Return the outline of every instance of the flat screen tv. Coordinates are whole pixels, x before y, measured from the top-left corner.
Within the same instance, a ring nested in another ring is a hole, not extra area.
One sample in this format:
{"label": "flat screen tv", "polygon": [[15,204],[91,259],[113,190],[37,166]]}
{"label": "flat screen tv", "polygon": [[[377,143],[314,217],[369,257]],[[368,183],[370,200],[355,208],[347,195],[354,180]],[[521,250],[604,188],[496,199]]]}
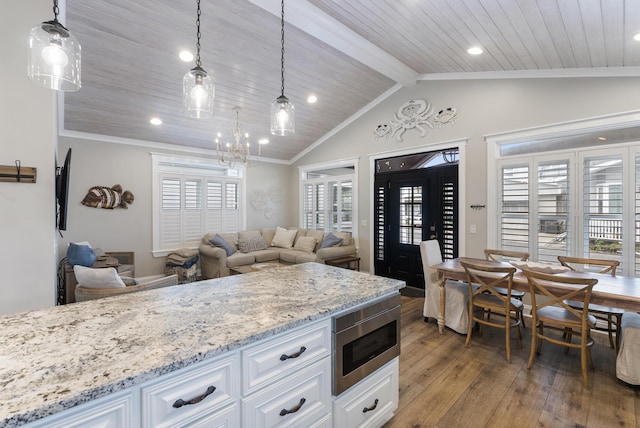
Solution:
{"label": "flat screen tv", "polygon": [[63,166],[58,167],[56,161],[56,196],[57,208],[56,225],[59,231],[66,230],[67,228],[67,218],[68,198],[70,174],[70,165],[72,149],[70,147],[67,152]]}

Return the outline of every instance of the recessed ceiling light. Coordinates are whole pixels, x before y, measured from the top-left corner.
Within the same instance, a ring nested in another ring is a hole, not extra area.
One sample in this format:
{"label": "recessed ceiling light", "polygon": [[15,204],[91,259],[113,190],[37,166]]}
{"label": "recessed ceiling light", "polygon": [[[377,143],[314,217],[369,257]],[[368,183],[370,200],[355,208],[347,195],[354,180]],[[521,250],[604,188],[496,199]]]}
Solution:
{"label": "recessed ceiling light", "polygon": [[189,62],[193,61],[194,57],[192,53],[190,51],[184,50],[179,53],[179,58],[184,62]]}
{"label": "recessed ceiling light", "polygon": [[259,140],[259,144],[264,145],[264,144],[268,144],[269,143],[269,139],[265,138],[263,138]]}
{"label": "recessed ceiling light", "polygon": [[467,50],[467,54],[468,53],[472,55],[479,55],[483,53],[483,52],[482,48],[475,46],[477,47],[472,47]]}
{"label": "recessed ceiling light", "polygon": [[603,141],[607,141],[607,138],[602,136],[601,136],[597,138],[599,139],[597,140]]}
{"label": "recessed ceiling light", "polygon": [[150,123],[153,125],[160,125],[162,124],[162,120],[156,117],[150,119]]}
{"label": "recessed ceiling light", "polygon": [[638,33],[634,35],[633,38],[634,40],[639,41],[640,41],[640,33]]}
{"label": "recessed ceiling light", "polygon": [[307,102],[311,104],[315,103],[318,99],[317,100],[317,96],[313,95],[311,95],[307,98]]}

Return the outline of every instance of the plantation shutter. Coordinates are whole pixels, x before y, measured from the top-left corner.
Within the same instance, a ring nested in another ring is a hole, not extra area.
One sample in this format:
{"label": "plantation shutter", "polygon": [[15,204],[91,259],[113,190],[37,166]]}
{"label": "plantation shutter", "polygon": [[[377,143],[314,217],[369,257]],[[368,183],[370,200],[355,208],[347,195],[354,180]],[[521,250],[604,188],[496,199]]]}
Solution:
{"label": "plantation shutter", "polygon": [[568,254],[568,244],[573,237],[570,221],[569,203],[570,197],[569,164],[567,160],[540,162],[537,167],[538,174],[537,181],[537,205],[538,217],[537,221],[538,229],[537,242],[538,262],[557,263],[557,256]]}
{"label": "plantation shutter", "polygon": [[501,169],[500,212],[500,224],[499,228],[500,234],[500,248],[507,250],[524,251],[528,251],[529,243],[529,167],[525,165],[523,166],[506,166]]}
{"label": "plantation shutter", "polygon": [[585,158],[584,163],[583,191],[584,197],[584,234],[582,244],[585,257],[620,260],[622,265],[621,255],[623,232],[623,191],[622,182],[623,178],[622,161],[622,156],[601,156]]}
{"label": "plantation shutter", "polygon": [[442,211],[441,215],[442,219],[442,227],[443,235],[441,239],[442,247],[442,254],[443,260],[454,259],[455,239],[455,220],[456,206],[455,183],[445,179],[442,185]]}
{"label": "plantation shutter", "polygon": [[189,178],[184,180],[184,210],[182,214],[182,223],[183,239],[182,246],[187,247],[191,247],[199,245],[200,240],[204,234],[204,229],[203,225],[204,215],[202,208],[202,179]]}
{"label": "plantation shutter", "polygon": [[180,178],[172,177],[163,177],[161,180],[161,196],[160,223],[160,244],[161,248],[175,248],[180,247],[181,241],[181,182]]}

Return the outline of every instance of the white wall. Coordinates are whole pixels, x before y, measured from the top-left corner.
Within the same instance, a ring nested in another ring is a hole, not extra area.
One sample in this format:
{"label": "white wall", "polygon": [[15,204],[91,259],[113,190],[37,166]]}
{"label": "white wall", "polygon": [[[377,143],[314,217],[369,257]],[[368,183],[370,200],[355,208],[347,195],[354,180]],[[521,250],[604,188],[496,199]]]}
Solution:
{"label": "white wall", "polygon": [[22,166],[37,167],[37,182],[33,184],[0,182],[0,258],[3,267],[0,285],[0,313],[11,313],[54,306],[56,293],[56,251],[54,178],[55,148],[55,93],[30,82],[27,76],[27,60],[29,33],[31,28],[41,22],[52,19],[51,1],[42,0],[3,0],[0,21],[0,37],[3,41],[3,53],[0,71],[0,79],[3,83],[2,94],[0,101],[0,165],[12,165],[20,159]]}
{"label": "white wall", "polygon": [[[466,239],[466,247],[460,249],[461,255],[481,256],[487,242],[486,229],[487,221],[486,210],[471,210],[469,204],[486,204],[487,188],[496,184],[487,182],[487,156],[484,135],[639,109],[640,77],[623,78],[587,78],[423,81],[411,88],[403,88],[298,161],[296,165],[314,164],[331,160],[360,156],[359,193],[359,220],[366,220],[367,227],[360,227],[359,252],[362,258],[361,270],[369,270],[371,265],[372,212],[369,182],[373,176],[369,166],[369,155],[411,149],[417,152],[428,151],[430,146],[448,141],[468,139],[465,182],[460,184],[460,191],[465,193],[466,203],[463,207],[466,223],[459,226]],[[400,106],[411,99],[425,99],[432,104],[436,112],[446,107],[456,107],[461,115],[454,125],[446,125],[439,129],[430,129],[426,137],[422,138],[417,130],[406,131],[403,143],[393,139],[375,139],[373,132],[377,125],[389,122]],[[477,234],[468,234],[470,224],[477,225]]]}
{"label": "white wall", "polygon": [[[58,157],[63,158],[68,148],[72,148],[71,171],[68,209],[67,231],[63,232],[64,238],[60,239],[59,258],[64,257],[69,242],[86,241],[105,251],[134,251],[136,260],[136,277],[163,273],[166,257],[152,257],[152,168],[150,152],[173,154],[185,156],[202,156],[182,151],[65,137],[60,137]],[[119,184],[134,194],[135,200],[127,209],[106,210],[83,206],[81,202],[90,188],[97,185],[110,187]],[[274,186],[282,186],[286,181],[291,166],[267,163],[263,161],[247,169],[246,174],[247,196],[256,191],[267,191]],[[273,209],[270,219],[251,207],[247,197],[247,228],[256,228],[290,224],[293,217],[291,205],[286,194],[283,201],[270,203]]]}

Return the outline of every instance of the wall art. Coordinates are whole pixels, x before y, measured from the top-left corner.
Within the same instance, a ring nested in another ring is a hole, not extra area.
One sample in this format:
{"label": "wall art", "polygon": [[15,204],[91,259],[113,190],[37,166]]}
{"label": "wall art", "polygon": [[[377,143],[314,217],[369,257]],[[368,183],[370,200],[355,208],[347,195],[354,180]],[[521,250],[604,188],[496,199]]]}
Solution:
{"label": "wall art", "polygon": [[409,130],[416,129],[420,132],[420,138],[426,137],[428,129],[438,128],[447,123],[454,124],[459,115],[458,109],[451,107],[440,110],[436,115],[432,106],[426,100],[418,99],[413,99],[400,106],[397,112],[393,114],[393,119],[387,124],[381,124],[376,127],[373,132],[376,139],[385,138],[396,137],[397,141],[403,142],[404,133]]}
{"label": "wall art", "polygon": [[121,208],[127,209],[129,204],[134,203],[134,197],[133,193],[127,190],[123,191],[122,186],[118,184],[111,187],[101,186],[91,187],[84,198],[81,203],[87,207],[108,209]]}
{"label": "wall art", "polygon": [[271,219],[273,214],[273,205],[281,203],[284,198],[284,191],[282,187],[278,186],[271,186],[267,191],[257,190],[253,191],[250,196],[250,205],[256,210],[262,212],[265,218]]}

